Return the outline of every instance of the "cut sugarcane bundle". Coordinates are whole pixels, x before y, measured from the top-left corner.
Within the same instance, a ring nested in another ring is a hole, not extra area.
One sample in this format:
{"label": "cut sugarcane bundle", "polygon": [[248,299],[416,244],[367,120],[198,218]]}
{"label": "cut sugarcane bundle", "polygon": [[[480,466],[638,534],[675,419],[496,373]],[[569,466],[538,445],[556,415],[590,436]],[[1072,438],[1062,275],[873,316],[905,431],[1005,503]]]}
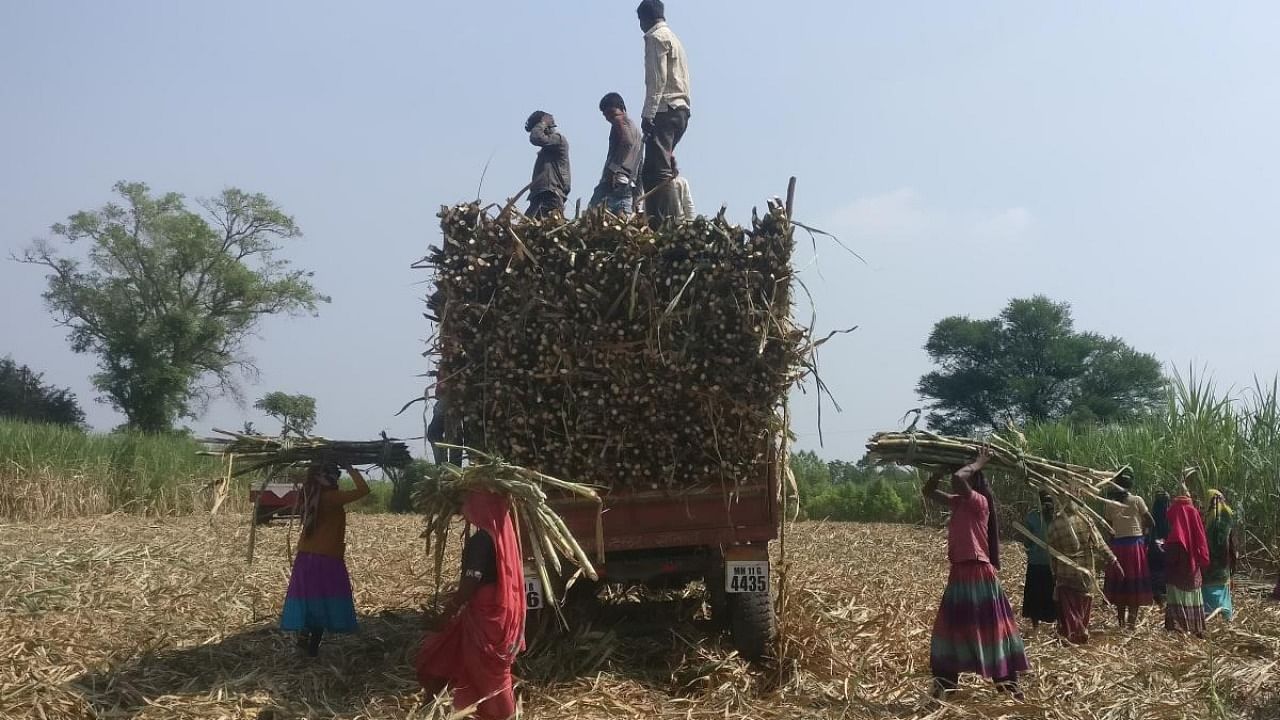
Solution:
{"label": "cut sugarcane bundle", "polygon": [[257,470],[279,468],[317,463],[348,464],[362,466],[374,465],[386,468],[403,468],[412,461],[406,444],[391,438],[369,441],[344,441],[315,437],[286,436],[282,437],[250,435],[214,429],[221,436],[202,440],[207,449],[200,454],[233,458],[235,465],[232,475],[240,475]]}
{"label": "cut sugarcane bundle", "polygon": [[438,383],[433,393],[447,407],[458,430],[455,440],[552,475],[612,487],[675,488],[704,484],[730,487],[760,474],[782,429],[777,412],[789,388],[811,367],[812,342],[806,329],[792,322],[792,231],[785,209],[775,202],[746,229],[718,217],[702,217],[657,231],[602,211],[591,211],[574,220],[533,220],[503,212],[493,214],[475,202],[441,209],[442,244],[418,265],[432,271],[436,290],[427,306],[440,327],[428,352],[436,358]]}
{"label": "cut sugarcane bundle", "polygon": [[918,467],[930,471],[955,469],[971,463],[985,444],[993,454],[986,471],[1016,479],[1034,489],[1050,492],[1064,502],[1073,502],[1100,528],[1110,529],[1104,519],[1085,502],[1096,501],[1105,505],[1115,503],[1104,496],[1104,490],[1112,486],[1118,472],[1090,468],[1030,455],[1025,450],[1025,439],[1016,430],[1010,429],[1003,434],[994,434],[985,440],[939,435],[912,428],[901,432],[884,432],[874,435],[867,443],[868,457],[875,462]]}
{"label": "cut sugarcane bundle", "polygon": [[[588,578],[597,581],[598,575],[591,560],[560,517],[548,503],[547,490],[593,499],[600,508],[601,498],[591,486],[564,481],[539,472],[515,465],[473,449],[461,448],[466,450],[473,463],[464,468],[448,464],[436,465],[434,474],[415,488],[415,507],[425,515],[425,528],[422,535],[426,542],[427,552],[433,559],[437,587],[442,578],[446,538],[454,517],[460,514],[464,496],[471,491],[493,492],[508,497],[516,520],[529,544],[525,554],[532,554],[536,569],[549,602],[555,602],[552,572],[557,577],[564,577],[563,560],[577,565]],[[603,528],[597,513],[597,549],[604,546],[598,539]]]}

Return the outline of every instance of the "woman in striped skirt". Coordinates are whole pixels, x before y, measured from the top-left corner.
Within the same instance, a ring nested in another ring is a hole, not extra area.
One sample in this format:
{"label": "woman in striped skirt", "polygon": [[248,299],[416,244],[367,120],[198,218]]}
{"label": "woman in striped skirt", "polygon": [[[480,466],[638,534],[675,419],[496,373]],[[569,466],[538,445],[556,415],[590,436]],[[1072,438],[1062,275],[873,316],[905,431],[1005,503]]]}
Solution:
{"label": "woman in striped skirt", "polygon": [[1205,530],[1202,519],[1184,483],[1168,510],[1169,535],[1165,543],[1167,592],[1165,611],[1165,628],[1171,631],[1188,632],[1202,638],[1205,628],[1205,616],[1202,589],[1202,570],[1208,566],[1210,559]]}
{"label": "woman in striped skirt", "polygon": [[1142,497],[1130,492],[1132,485],[1131,471],[1125,467],[1113,482],[1117,487],[1104,511],[1104,518],[1114,533],[1109,546],[1117,561],[1107,567],[1103,591],[1108,601],[1116,607],[1118,623],[1121,628],[1135,629],[1142,607],[1154,603],[1145,539],[1145,533],[1155,525]]}
{"label": "woman in striped skirt", "polygon": [[1002,589],[996,574],[999,564],[999,536],[996,515],[996,504],[982,471],[992,455],[985,447],[972,464],[958,470],[951,476],[951,494],[940,490],[941,475],[935,474],[923,487],[924,497],[952,509],[948,529],[949,578],[933,628],[930,651],[930,664],[934,682],[933,695],[939,698],[956,688],[960,673],[971,672],[993,680],[1000,689],[1021,698],[1016,675],[1029,669],[1024,646],[1013,611]]}

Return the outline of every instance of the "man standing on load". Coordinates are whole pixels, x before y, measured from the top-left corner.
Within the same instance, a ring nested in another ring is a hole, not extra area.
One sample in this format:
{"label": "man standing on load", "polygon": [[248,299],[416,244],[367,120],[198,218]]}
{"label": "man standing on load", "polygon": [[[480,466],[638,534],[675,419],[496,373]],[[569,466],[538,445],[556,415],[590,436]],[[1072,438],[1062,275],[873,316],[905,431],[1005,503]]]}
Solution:
{"label": "man standing on load", "polygon": [[530,205],[526,214],[532,218],[544,218],[555,211],[563,215],[565,203],[570,191],[570,173],[569,148],[566,138],[558,132],[553,115],[539,110],[530,115],[525,125],[531,144],[539,148],[530,185]]}
{"label": "man standing on load", "polygon": [[599,109],[611,127],[608,144],[608,152],[602,177],[594,192],[589,205],[593,207],[603,205],[611,212],[617,215],[629,215],[633,208],[633,194],[638,183],[638,172],[641,160],[642,142],[640,133],[627,114],[625,103],[620,94],[612,92],[604,96],[599,103]]}
{"label": "man standing on load", "polygon": [[677,174],[674,164],[674,151],[688,127],[690,115],[690,84],[685,51],[680,41],[666,23],[664,7],[662,0],[643,0],[636,9],[645,40],[646,97],[642,112],[642,127],[645,137],[645,154],[642,173],[644,189],[647,194],[646,209],[651,227],[659,227],[666,219],[681,217],[677,192],[670,182]]}

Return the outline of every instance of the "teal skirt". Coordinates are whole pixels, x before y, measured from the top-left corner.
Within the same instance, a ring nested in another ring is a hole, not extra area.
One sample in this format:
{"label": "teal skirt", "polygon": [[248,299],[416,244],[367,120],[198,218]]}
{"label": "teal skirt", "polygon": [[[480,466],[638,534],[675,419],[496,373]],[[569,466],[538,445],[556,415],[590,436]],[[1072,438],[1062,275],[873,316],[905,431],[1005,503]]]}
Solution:
{"label": "teal skirt", "polygon": [[287,631],[322,631],[340,633],[350,633],[356,631],[358,625],[349,575],[343,559],[309,552],[299,552],[295,560],[281,618],[281,629]]}
{"label": "teal skirt", "polygon": [[1202,589],[1205,614],[1209,615],[1220,609],[1224,619],[1231,621],[1233,614],[1233,606],[1229,583],[1222,584],[1205,584]]}

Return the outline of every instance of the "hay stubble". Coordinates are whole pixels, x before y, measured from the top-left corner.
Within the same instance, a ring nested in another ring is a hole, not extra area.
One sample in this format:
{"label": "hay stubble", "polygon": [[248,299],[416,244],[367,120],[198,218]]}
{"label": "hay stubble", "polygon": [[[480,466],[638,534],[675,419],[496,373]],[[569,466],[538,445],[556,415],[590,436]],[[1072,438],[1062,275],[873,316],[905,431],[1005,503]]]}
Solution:
{"label": "hay stubble", "polygon": [[[712,718],[1043,718],[1047,720],[1275,717],[1280,679],[1280,608],[1252,594],[1239,598],[1236,624],[1212,623],[1208,642],[1164,635],[1150,611],[1135,636],[1113,631],[1105,607],[1095,610],[1095,641],[1084,649],[1064,647],[1047,630],[1027,639],[1033,668],[1023,704],[998,695],[987,685],[968,681],[954,707],[925,708],[929,630],[945,574],[941,534],[933,530],[901,526],[809,523],[798,526],[789,537],[783,660],[773,667],[753,670],[733,656],[729,645],[713,633],[696,593],[668,591],[658,601],[640,602],[634,593],[613,593],[595,613],[570,613],[575,629],[550,653],[528,659],[523,697],[527,717]],[[318,663],[307,662],[274,627],[287,578],[288,529],[276,526],[263,533],[256,563],[244,565],[247,526],[239,518],[162,520],[115,516],[59,523],[0,525],[0,717],[105,718],[323,717],[414,718],[447,717],[424,702],[413,678],[412,657],[422,630],[419,608],[432,600],[429,562],[420,551],[418,518],[360,515],[349,520],[349,553],[363,633],[326,644]],[[1002,579],[1016,606],[1021,586],[1021,551],[1010,545]]]}

